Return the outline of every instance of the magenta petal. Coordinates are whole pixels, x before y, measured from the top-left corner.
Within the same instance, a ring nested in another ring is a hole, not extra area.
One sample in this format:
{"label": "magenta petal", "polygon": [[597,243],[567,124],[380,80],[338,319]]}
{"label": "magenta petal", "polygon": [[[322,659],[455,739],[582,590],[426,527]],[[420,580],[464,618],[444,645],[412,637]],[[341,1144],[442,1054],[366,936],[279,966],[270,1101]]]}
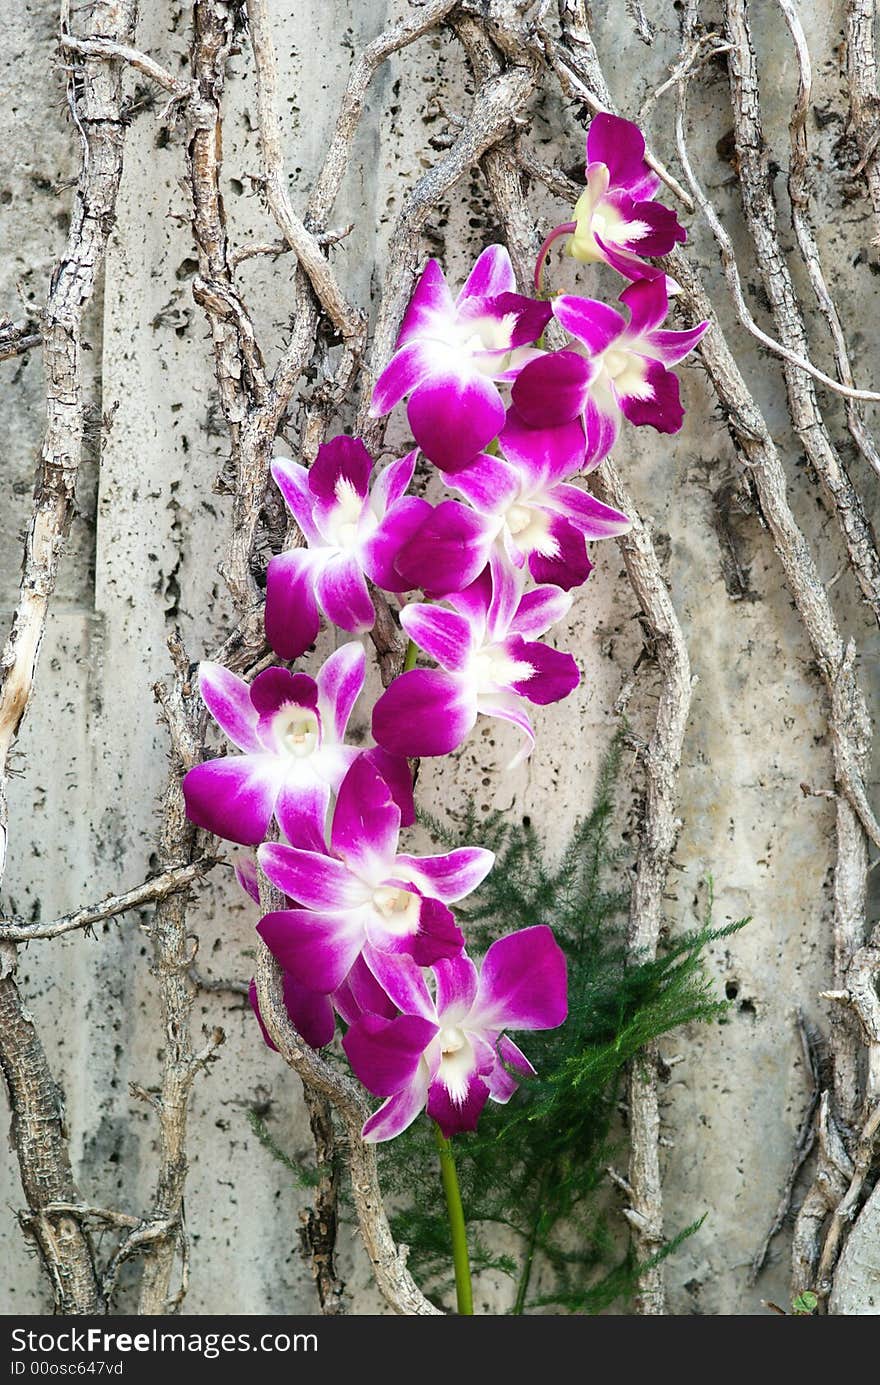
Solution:
{"label": "magenta petal", "polygon": [[635,425],[649,425],[659,432],[672,434],[680,431],[684,417],[684,410],[680,400],[680,391],[678,378],[658,361],[643,358],[646,362],[645,380],[652,393],[649,399],[621,396],[620,408],[629,421]]}
{"label": "magenta petal", "polygon": [[419,587],[438,596],[464,589],[478,576],[486,565],[498,525],[457,501],[445,500],[439,503],[399,554],[396,565],[401,578],[410,587]]}
{"label": "magenta petal", "polygon": [[572,351],[562,350],[547,354],[525,365],[512,386],[511,399],[517,411],[530,427],[539,428],[572,421],[581,415],[595,371],[594,366],[584,357]]}
{"label": "magenta petal", "polygon": [[283,988],[285,1006],[295,1029],[312,1048],[319,1049],[332,1042],[335,1030],[335,1017],[332,1004],[327,996],[304,987],[291,975],[285,974]]}
{"label": "magenta petal", "polygon": [[429,378],[434,368],[434,358],[425,343],[417,339],[409,342],[398,349],[378,378],[373,392],[370,412],[373,417],[380,417],[390,412],[403,398],[414,390],[425,380]]}
{"label": "magenta petal", "polygon": [[255,845],[263,840],[274,809],[279,787],[278,763],[275,757],[264,755],[245,755],[217,759],[194,767],[186,775],[182,784],[187,816],[190,821],[220,837],[246,845]]}
{"label": "magenta petal", "polygon": [[665,281],[662,276],[651,280],[639,280],[632,284],[619,295],[620,301],[628,308],[630,315],[630,322],[627,336],[631,338],[640,337],[657,329],[668,314],[668,298]]}
{"label": "magenta petal", "polygon": [[415,821],[415,813],[412,772],[405,757],[390,753],[380,746],[375,746],[362,754],[371,763],[388,786],[394,801],[400,811],[400,825],[405,828],[413,825]]}
{"label": "magenta petal", "polygon": [[436,374],[420,383],[410,397],[407,413],[413,436],[427,457],[442,469],[453,472],[466,465],[496,437],[504,423],[505,410],[496,385],[483,374],[463,367],[459,374]]}
{"label": "magenta petal", "polygon": [[343,863],[328,856],[279,843],[265,843],[259,848],[258,859],[262,870],[273,885],[305,908],[327,911],[357,908],[364,902],[365,888],[350,872]]}
{"label": "magenta petal", "polygon": [[345,435],[340,435],[319,446],[316,458],[308,472],[309,489],[313,496],[325,502],[337,500],[341,483],[346,484],[363,500],[367,495],[373,463],[362,440]]}
{"label": "magenta petal", "polygon": [[309,473],[306,468],[286,457],[276,457],[271,464],[271,473],[289,509],[308,543],[320,543],[321,539],[313,519],[314,498],[309,489]]}
{"label": "magenta petal", "polygon": [[500,1104],[506,1104],[518,1088],[519,1084],[507,1069],[512,1068],[524,1075],[535,1076],[535,1069],[516,1044],[505,1035],[501,1035],[497,1045],[498,1059],[491,1073],[486,1077],[491,1099]]}
{"label": "magenta petal", "polygon": [[251,979],[248,990],[248,1000],[260,1028],[265,1043],[272,1051],[278,1052],[277,1047],[271,1037],[267,1029],[260,1013],[256,983],[254,979]]}
{"label": "magenta petal", "polygon": [[296,777],[288,774],[281,786],[275,808],[276,819],[291,845],[304,850],[323,854],[325,850],[325,831],[331,791],[329,784],[314,777],[307,782],[299,782]]}
{"label": "magenta petal", "polygon": [[479,975],[474,964],[466,954],[462,953],[458,957],[438,963],[434,968],[436,983],[436,1006],[441,1025],[460,1025],[470,1013],[478,992]]}
{"label": "magenta petal", "polygon": [[404,953],[393,954],[367,945],[364,950],[364,960],[378,983],[393,1004],[405,1014],[418,1015],[436,1024],[436,1007],[428,989],[422,969],[411,957]]}
{"label": "magenta petal", "polygon": [[329,913],[298,909],[266,913],[257,926],[257,930],[284,970],[291,972],[299,982],[313,990],[326,994],[336,989],[346,977],[362,948],[365,937],[364,919],[361,911]]}
{"label": "magenta petal", "polygon": [[659,180],[646,163],[644,138],[638,126],[631,122],[609,113],[601,112],[593,117],[587,135],[587,164],[602,162],[608,167],[611,185],[625,188],[632,192],[634,188],[643,197],[659,187]]}
{"label": "magenta petal", "polygon": [[556,553],[552,556],[544,556],[534,551],[529,557],[529,569],[536,583],[551,583],[567,591],[584,583],[592,572],[593,566],[588,556],[584,536],[567,518],[556,515],[548,528],[556,546]]}
{"label": "magenta petal", "polygon": [[585,439],[583,428],[579,420],[551,426],[530,426],[513,407],[508,414],[506,424],[499,440],[504,455],[522,472],[528,477],[534,487],[539,487],[561,478],[570,476],[580,469],[584,459]]}
{"label": "magenta petal", "polygon": [[496,244],[488,247],[480,254],[464,286],[456,299],[456,306],[460,307],[469,297],[491,297],[504,293],[514,293],[516,288],[516,281],[508,250],[502,245]]}
{"label": "magenta petal", "polygon": [[457,612],[434,605],[415,603],[405,607],[401,614],[401,625],[408,637],[432,659],[450,672],[460,671],[466,664],[473,650],[474,639],[469,621]]}
{"label": "magenta petal", "polygon": [[463,898],[477,888],[490,872],[494,863],[494,853],[479,847],[463,847],[442,855],[419,857],[402,854],[397,857],[394,866],[395,876],[413,881],[422,891],[447,903],[453,903]]}
{"label": "magenta petal", "polygon": [[371,1014],[365,1014],[354,1022],[343,1039],[343,1047],[356,1077],[375,1095],[385,1097],[393,1095],[411,1083],[417,1072],[424,1051],[438,1032],[436,1025],[419,1016],[402,1015],[390,1020]]}
{"label": "magenta petal", "polygon": [[366,658],[363,646],[355,641],[343,645],[328,657],[317,676],[318,704],[325,737],[339,741],[343,740],[350,715],[363,686],[366,667]]}
{"label": "magenta petal", "polygon": [[487,515],[503,513],[520,492],[522,479],[516,468],[502,458],[483,453],[479,455],[465,467],[457,471],[450,479],[450,486],[459,491],[476,510]]}
{"label": "magenta petal", "polygon": [[511,346],[515,348],[536,342],[545,329],[552,316],[552,303],[524,297],[515,293],[507,292],[496,297],[492,306],[497,316],[515,319],[511,328]]}
{"label": "magenta petal", "polygon": [[599,501],[589,493],[569,484],[559,483],[546,495],[547,504],[557,512],[563,514],[586,538],[603,538],[617,536],[629,530],[631,522],[628,517]]}
{"label": "magenta petal", "polygon": [[389,1020],[397,1014],[397,1007],[393,1004],[360,955],[356,960],[343,984],[333,994],[334,1004],[347,1024],[351,1024],[361,1015],[365,1013],[380,1015]]}
{"label": "magenta petal", "polygon": [[263,719],[269,718],[282,707],[290,704],[317,710],[318,692],[316,681],[307,674],[295,673],[278,666],[273,666],[263,671],[254,679],[250,690],[251,700]]}
{"label": "magenta petal", "polygon": [[631,240],[623,239],[622,246],[640,255],[655,256],[663,255],[672,250],[676,243],[683,243],[687,237],[686,231],[680,224],[674,211],[657,202],[651,201],[634,201],[629,219],[649,228]]}
{"label": "magenta petal", "polygon": [[354,554],[342,553],[330,559],[317,573],[315,590],[318,602],[330,622],[351,633],[361,634],[372,628],[375,620],[375,613],[363,573]]}
{"label": "magenta petal", "polygon": [[439,1126],[444,1138],[449,1139],[459,1133],[476,1130],[480,1115],[489,1097],[489,1090],[484,1081],[475,1073],[470,1073],[464,1092],[458,1100],[453,1099],[440,1077],[434,1079],[428,1090],[427,1113]]}
{"label": "magenta petal", "polygon": [[235,878],[242,889],[258,906],[260,902],[258,876],[256,862],[252,855],[244,857],[239,857],[234,866]]}
{"label": "magenta petal", "polygon": [[571,608],[573,598],[570,592],[566,592],[555,586],[541,586],[533,589],[525,593],[519,603],[510,625],[511,632],[527,637],[539,636],[566,617]]}
{"label": "magenta petal", "polygon": [[362,1138],[366,1143],[375,1143],[385,1141],[398,1135],[408,1128],[424,1108],[427,1094],[427,1077],[417,1074],[411,1084],[387,1100],[365,1123],[361,1132]]}
{"label": "magenta petal", "polygon": [[590,355],[601,355],[626,329],[625,320],[617,311],[601,301],[570,295],[560,295],[553,300],[553,313],[562,326],[585,345]]}
{"label": "magenta petal", "polygon": [[266,583],[265,627],[267,639],[273,650],[282,658],[290,660],[298,658],[316,639],[320,626],[319,614],[314,592],[315,562],[313,555],[307,549],[294,549],[271,558],[267,566]]}
{"label": "magenta petal", "polygon": [[616,407],[612,413],[606,413],[599,409],[592,397],[587,400],[584,413],[584,426],[586,438],[586,448],[585,469],[593,469],[601,463],[610,452],[615,444],[620,430],[620,413]]}
{"label": "magenta petal", "polygon": [[565,957],[548,925],[537,925],[505,936],[491,945],[483,961],[478,994],[470,1022],[486,1030],[535,1030],[555,1028],[563,1023],[567,1014],[567,970]]}
{"label": "magenta petal", "polygon": [[377,587],[385,591],[396,592],[407,590],[409,585],[399,572],[396,565],[400,553],[431,515],[433,507],[423,498],[413,496],[404,498],[393,505],[371,536],[360,545],[360,552],[364,570]]}
{"label": "magenta petal", "polygon": [[389,872],[396,852],[401,820],[401,814],[387,784],[366,755],[360,755],[349,770],[340,786],[334,812],[331,833],[331,848],[363,879],[381,881]]}
{"label": "magenta petal", "polygon": [[416,448],[402,458],[391,462],[380,470],[373,484],[371,492],[371,502],[378,517],[383,517],[388,509],[402,499],[413,477],[417,456]]}
{"label": "magenta petal", "polygon": [[455,957],[460,954],[464,946],[464,938],[451,911],[438,898],[421,897],[418,930],[406,949],[418,965],[425,967],[441,964],[442,960]]}
{"label": "magenta petal", "polygon": [[667,367],[677,364],[694,349],[708,329],[709,321],[704,321],[694,328],[682,331],[658,330],[650,333],[646,342],[642,344],[642,349],[659,360]]}
{"label": "magenta petal", "polygon": [[406,673],[395,679],[374,707],[372,725],[373,738],[382,746],[393,753],[410,757],[417,757],[447,754],[461,744],[476,721],[476,709],[469,685],[453,675],[442,671],[417,669]]}
{"label": "magenta petal", "polygon": [[651,279],[665,276],[663,270],[651,265],[637,254],[610,241],[606,242],[594,227],[594,237],[606,262],[619,273],[630,280]]}
{"label": "magenta petal", "polygon": [[511,770],[531,754],[535,743],[535,734],[529,717],[522,706],[520,696],[510,691],[502,691],[481,695],[479,699],[479,710],[482,714],[511,722],[523,733],[524,741],[520,749],[506,767]]}
{"label": "magenta petal", "polygon": [[259,752],[262,747],[257,735],[258,713],[252,702],[249,686],[229,670],[218,664],[205,661],[199,665],[199,690],[203,701],[214,719],[232,743],[241,750],[247,752]]}
{"label": "magenta petal", "polygon": [[527,641],[514,634],[505,643],[505,650],[513,660],[528,664],[533,671],[530,676],[510,685],[515,692],[534,704],[547,705],[564,699],[576,688],[580,680],[580,672],[574,659],[570,654],[559,651],[541,642]]}
{"label": "magenta petal", "polygon": [[449,323],[455,319],[455,305],[440,265],[435,259],[429,259],[417,283],[403,320],[397,343],[397,349],[417,335],[426,334],[430,335],[444,319]]}

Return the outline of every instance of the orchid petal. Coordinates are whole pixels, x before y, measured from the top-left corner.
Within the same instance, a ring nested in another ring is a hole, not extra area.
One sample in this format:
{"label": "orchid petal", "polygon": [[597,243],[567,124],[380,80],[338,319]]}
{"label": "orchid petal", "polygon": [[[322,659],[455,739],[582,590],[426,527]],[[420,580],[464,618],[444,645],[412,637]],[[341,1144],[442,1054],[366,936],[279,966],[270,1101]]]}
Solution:
{"label": "orchid petal", "polygon": [[372,628],[375,621],[375,612],[362,571],[353,553],[341,553],[331,558],[317,573],[315,589],[318,602],[330,622],[351,633],[360,634]]}
{"label": "orchid petal", "polygon": [[589,538],[603,538],[617,536],[631,529],[631,520],[623,514],[599,501],[589,493],[569,484],[559,483],[546,495],[545,503],[564,516],[582,533]]}
{"label": "orchid petal", "polygon": [[453,1096],[441,1079],[437,1078],[432,1082],[428,1090],[427,1113],[438,1125],[445,1139],[451,1139],[455,1134],[476,1130],[480,1115],[488,1099],[489,1090],[485,1083],[477,1074],[472,1072],[466,1077],[463,1091]]}
{"label": "orchid petal", "polygon": [[274,459],[271,466],[271,474],[277,485],[288,508],[293,515],[302,531],[307,543],[321,543],[321,537],[313,521],[313,497],[309,487],[309,473],[307,469],[289,458],[279,456]]}
{"label": "orchid petal", "polygon": [[393,505],[381,521],[378,527],[360,546],[360,555],[364,571],[374,584],[386,592],[397,592],[407,590],[410,584],[398,572],[396,562],[403,549],[418,532],[431,515],[433,507],[424,499],[414,496],[404,498]]}
{"label": "orchid petal", "polygon": [[418,452],[416,448],[403,457],[390,463],[381,469],[373,484],[371,492],[371,503],[378,517],[383,517],[389,509],[402,499],[413,478]]}
{"label": "orchid petal", "polygon": [[257,930],[284,970],[291,972],[300,983],[316,991],[327,994],[333,991],[342,983],[362,949],[365,938],[365,911],[333,912],[329,913],[300,909],[291,909],[266,914],[257,925]]}
{"label": "orchid petal", "polygon": [[535,744],[535,735],[530,719],[520,704],[520,698],[514,693],[501,691],[488,694],[481,694],[478,699],[479,713],[511,722],[521,730],[525,738],[524,744],[508,763],[506,767],[510,771],[530,756]]}
{"label": "orchid petal", "polygon": [[274,810],[280,779],[277,759],[271,755],[229,756],[194,766],[186,775],[182,784],[187,816],[190,821],[220,837],[246,845],[255,845],[263,840]]}
{"label": "orchid petal", "polygon": [[338,741],[343,740],[351,712],[363,686],[366,668],[366,658],[363,646],[357,642],[350,642],[343,645],[328,657],[317,676],[318,704],[325,736]]}
{"label": "orchid petal", "polygon": [[556,1028],[564,1022],[567,1014],[567,971],[565,957],[548,925],[537,925],[505,936],[490,945],[482,964],[478,994],[469,1023],[485,1030],[535,1030]]}
{"label": "orchid petal", "polygon": [[510,631],[528,638],[539,636],[566,617],[571,608],[573,597],[571,591],[565,591],[555,586],[541,586],[526,592],[521,599],[510,624]]}
{"label": "orchid petal", "polygon": [[363,879],[379,884],[389,873],[395,856],[400,830],[401,814],[384,779],[365,755],[361,755],[354,763],[340,786],[333,817],[331,836],[331,848]]}
{"label": "orchid petal", "polygon": [[448,754],[460,745],[476,722],[476,708],[469,684],[460,677],[442,671],[417,669],[405,673],[393,681],[374,707],[372,725],[373,738],[388,751],[409,757],[418,757]]}
{"label": "orchid petal", "polygon": [[503,1034],[498,1041],[497,1048],[499,1060],[486,1079],[491,1099],[500,1104],[506,1104],[520,1085],[504,1065],[512,1068],[527,1076],[536,1076],[535,1069],[516,1044]]}
{"label": "orchid petal", "polygon": [[437,1033],[437,1025],[422,1017],[404,1014],[390,1020],[371,1014],[365,1014],[354,1022],[343,1040],[343,1047],[355,1074],[367,1089],[381,1097],[392,1096],[411,1084],[418,1070],[425,1049]]}
{"label": "orchid petal", "polygon": [[314,592],[316,558],[308,549],[298,548],[272,557],[267,565],[266,584],[265,627],[267,639],[272,648],[281,658],[292,660],[300,657],[316,638],[320,627],[319,614]]}
{"label": "orchid petal", "polygon": [[388,413],[405,397],[432,375],[435,357],[428,345],[417,338],[399,348],[379,376],[373,391],[370,413],[374,417],[381,417]]}
{"label": "orchid petal", "polygon": [[477,371],[461,368],[454,373],[437,371],[420,383],[410,396],[407,413],[413,436],[426,456],[443,470],[454,472],[465,466],[496,437],[504,423],[505,411],[496,384]]}
{"label": "orchid petal", "polygon": [[362,440],[348,435],[339,435],[319,447],[314,461],[308,472],[309,489],[313,497],[328,502],[338,501],[341,487],[349,488],[362,500],[367,497],[373,465],[372,460]]}
{"label": "orchid petal", "polygon": [[258,712],[253,705],[248,684],[220,664],[205,661],[200,664],[198,677],[200,694],[209,712],[231,742],[239,749],[246,752],[260,752],[262,746],[257,735]]}
{"label": "orchid petal", "polygon": [[599,112],[592,119],[587,136],[587,164],[601,162],[607,166],[612,184],[625,188],[633,195],[650,196],[660,188],[660,180],[646,163],[644,137],[636,124],[606,112]]}
{"label": "orchid petal", "polygon": [[553,313],[562,326],[586,346],[591,355],[599,356],[626,331],[626,320],[613,308],[598,300],[563,294],[553,299]]}
{"label": "orchid petal", "polygon": [[419,587],[438,596],[460,590],[470,584],[485,567],[499,524],[478,514],[460,502],[445,499],[439,503],[399,554],[396,566],[402,580],[410,587]]}
{"label": "orchid petal", "polygon": [[595,365],[580,354],[569,350],[562,350],[542,356],[525,366],[512,386],[511,397],[513,404],[525,423],[533,428],[549,427],[577,419],[583,411],[596,370]]}
{"label": "orchid petal", "polygon": [[671,434],[680,431],[684,417],[684,410],[681,404],[678,376],[668,370],[658,361],[643,358],[645,362],[645,386],[650,392],[649,397],[621,396],[620,401],[621,411],[633,425],[649,425],[659,432]]}
{"label": "orchid petal", "polygon": [[267,877],[274,886],[303,907],[328,912],[355,909],[364,904],[368,891],[343,863],[326,855],[291,847],[280,843],[264,843],[258,850],[259,863]]}
{"label": "orchid petal", "polygon": [[413,825],[415,821],[415,811],[413,791],[413,776],[406,757],[390,753],[380,746],[376,746],[362,753],[364,758],[375,768],[390,790],[392,797],[400,812],[400,825],[405,828]]}
{"label": "orchid petal", "polygon": [[401,614],[400,621],[406,635],[432,659],[450,672],[458,672],[466,666],[474,647],[474,636],[468,620],[457,612],[434,605],[415,603],[405,607]]}
{"label": "orchid petal", "polygon": [[551,556],[535,552],[529,555],[529,569],[536,582],[553,584],[567,591],[584,583],[592,572],[593,566],[588,556],[584,536],[566,517],[555,516],[550,525],[548,532],[555,545],[555,551]]}
{"label": "orchid petal", "polygon": [[476,967],[467,954],[463,953],[458,957],[440,962],[433,968],[436,981],[436,1009],[441,1026],[462,1024],[470,1014],[478,992],[479,974]]}
{"label": "orchid petal", "polygon": [[419,1071],[411,1084],[387,1100],[364,1124],[360,1137],[367,1143],[377,1143],[393,1138],[408,1128],[424,1108],[427,1096],[428,1082],[427,1074]]}
{"label": "orchid petal", "polygon": [[440,264],[433,257],[427,263],[417,283],[403,320],[397,343],[397,349],[416,335],[436,331],[438,322],[455,320],[455,305]]}
{"label": "orchid petal", "polygon": [[506,423],[498,441],[504,454],[527,478],[534,488],[570,476],[580,469],[584,459],[585,439],[581,423],[577,420],[550,426],[530,427],[514,407],[508,413]]}
{"label": "orchid petal", "polygon": [[495,858],[493,852],[477,847],[462,847],[445,854],[421,857],[402,854],[397,856],[393,869],[395,876],[414,882],[423,893],[434,896],[446,903],[453,903],[465,897],[479,886],[492,869]]}
{"label": "orchid petal", "polygon": [[516,279],[508,251],[503,245],[495,244],[486,248],[479,256],[464,286],[456,298],[456,307],[460,307],[470,297],[493,297],[500,294],[516,292]]}
{"label": "orchid petal", "polygon": [[459,470],[450,477],[450,485],[461,493],[476,510],[486,515],[503,513],[520,492],[522,480],[516,468],[502,458],[483,453],[475,458],[468,466]]}
{"label": "orchid petal", "polygon": [[427,986],[421,967],[407,954],[393,954],[376,949],[368,945],[364,950],[364,960],[378,983],[391,1001],[401,1012],[411,1015],[418,1015],[436,1024],[437,1020],[436,1008]]}

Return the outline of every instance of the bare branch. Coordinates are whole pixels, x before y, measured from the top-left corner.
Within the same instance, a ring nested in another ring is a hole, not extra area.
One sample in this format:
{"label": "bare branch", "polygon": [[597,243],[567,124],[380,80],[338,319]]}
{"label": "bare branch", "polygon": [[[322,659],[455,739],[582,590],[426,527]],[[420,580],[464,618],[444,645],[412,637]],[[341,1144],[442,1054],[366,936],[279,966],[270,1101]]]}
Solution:
{"label": "bare branch", "polygon": [[126,912],[156,903],[174,893],[186,890],[217,863],[214,858],[203,858],[188,864],[174,866],[128,891],[118,895],[111,895],[99,903],[70,913],[45,923],[28,924],[23,921],[0,919],[0,941],[19,944],[37,940],[51,939],[76,930],[90,927]]}
{"label": "bare branch", "polygon": [[128,64],[181,100],[189,95],[190,89],[188,85],[180,81],[153,59],[128,45],[116,42],[108,38],[96,37],[81,39],[69,34],[62,34],[60,41],[61,48],[89,58],[111,59]]}

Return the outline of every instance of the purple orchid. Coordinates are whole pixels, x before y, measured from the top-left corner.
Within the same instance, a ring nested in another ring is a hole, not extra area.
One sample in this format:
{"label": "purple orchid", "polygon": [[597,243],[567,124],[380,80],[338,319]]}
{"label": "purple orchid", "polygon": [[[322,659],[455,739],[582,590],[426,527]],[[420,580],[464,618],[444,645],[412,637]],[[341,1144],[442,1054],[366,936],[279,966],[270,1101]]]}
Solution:
{"label": "purple orchid", "polygon": [[376,956],[375,976],[402,1013],[394,1020],[364,1013],[350,1028],[342,1042],[355,1074],[372,1093],[388,1099],[363,1127],[362,1137],[371,1143],[393,1138],[408,1127],[425,1106],[447,1139],[461,1131],[474,1130],[487,1099],[506,1104],[518,1085],[508,1068],[533,1076],[534,1070],[521,1050],[503,1033],[504,1029],[533,1030],[557,1028],[567,1015],[566,961],[549,927],[541,924],[509,935],[491,944],[479,972],[466,954],[435,964],[436,996],[432,997],[421,970],[407,957]]}
{"label": "purple orchid", "polygon": [[674,212],[655,200],[661,181],[646,162],[644,139],[636,124],[604,112],[594,116],[587,135],[586,154],[586,187],[574,207],[575,220],[561,224],[550,233],[539,253],[534,278],[540,293],[543,264],[552,243],[561,235],[570,235],[566,253],[582,263],[605,262],[629,279],[663,277],[662,272],[646,263],[644,257],[665,255],[687,237]]}
{"label": "purple orchid", "polygon": [[375,613],[366,578],[387,591],[404,590],[393,564],[394,555],[430,510],[426,500],[404,495],[411,481],[416,461],[415,451],[381,469],[371,486],[373,463],[361,440],[342,435],[321,446],[309,470],[287,458],[275,458],[271,472],[308,545],[293,549],[271,558],[267,570],[265,625],[268,641],[282,659],[297,659],[315,639],[319,629],[319,609],[331,623],[357,635],[373,628]]}
{"label": "purple orchid", "polygon": [[567,614],[573,596],[553,586],[538,587],[520,596],[519,585],[500,564],[491,577],[488,568],[465,591],[447,597],[452,610],[437,605],[411,604],[401,613],[401,623],[408,637],[441,666],[438,670],[414,669],[397,678],[378,701],[373,711],[373,735],[380,745],[400,756],[443,755],[459,747],[481,714],[512,721],[525,735],[525,743],[509,767],[515,766],[530,753],[536,739],[525,706],[528,701],[541,706],[564,699],[578,684],[580,675],[573,657],[535,639]]}
{"label": "purple orchid", "polygon": [[440,501],[397,557],[398,570],[407,583],[439,597],[465,589],[490,561],[524,575],[527,569],[537,582],[551,584],[567,590],[584,582],[592,569],[585,541],[617,535],[629,529],[630,519],[567,481],[584,463],[584,432],[579,420],[550,428],[530,428],[511,410],[499,439],[500,456],[483,453],[449,481],[465,497],[469,506],[453,500]]}
{"label": "purple orchid", "polygon": [[[349,1025],[363,1013],[379,1014],[391,1019],[398,1012],[363,961],[359,959],[341,986],[331,996],[305,988],[290,972],[283,972],[283,1001],[289,1017],[298,1034],[313,1048],[318,1049],[330,1043],[335,1033],[335,1010]],[[252,858],[236,864],[235,875],[241,887],[258,906],[260,902],[256,863]],[[260,1013],[256,984],[253,978],[249,985],[248,998],[267,1046],[277,1052]]]}
{"label": "purple orchid", "polygon": [[464,940],[447,905],[466,896],[482,882],[494,862],[493,854],[480,848],[462,848],[445,855],[421,858],[397,853],[401,814],[384,779],[364,757],[352,766],[339,789],[330,834],[330,854],[272,843],[263,844],[258,853],[260,865],[273,884],[304,906],[266,914],[257,929],[283,968],[309,989],[326,992],[336,991],[362,953],[373,970],[373,957],[386,954],[397,960],[406,952],[421,966],[460,953]]}
{"label": "purple orchid", "polygon": [[506,248],[494,244],[481,253],[463,289],[454,301],[439,263],[430,259],[418,282],[402,324],[394,354],[375,385],[371,413],[381,417],[409,394],[407,414],[413,435],[425,455],[442,469],[454,473],[488,445],[504,424],[505,410],[496,382],[512,381],[524,363],[537,354],[528,347],[539,338],[550,317],[550,306],[517,294],[513,269]]}
{"label": "purple orchid", "polygon": [[561,294],[553,303],[554,316],[576,340],[576,347],[548,354],[526,366],[513,388],[514,407],[530,425],[539,429],[580,418],[589,437],[592,463],[596,466],[611,450],[619,434],[621,415],[636,425],[648,424],[662,433],[675,433],[681,428],[684,416],[677,376],[668,367],[677,364],[696,346],[707,329],[707,321],[687,331],[662,330],[660,326],[669,311],[666,287],[663,278],[632,283],[619,297],[629,311],[629,321],[611,307],[599,301]]}
{"label": "purple orchid", "polygon": [[365,655],[362,645],[352,641],[331,654],[315,678],[278,667],[268,668],[249,685],[221,665],[205,662],[199,669],[199,688],[206,706],[221,729],[242,754],[218,758],[193,767],[184,778],[183,789],[188,819],[216,835],[248,846],[262,842],[273,814],[296,840],[322,844],[331,793],[338,788],[350,766],[361,755],[378,757],[379,768],[388,772],[410,821],[412,817],[411,781],[404,761],[396,772],[384,751],[365,752],[342,744],[347,724],[365,678]]}

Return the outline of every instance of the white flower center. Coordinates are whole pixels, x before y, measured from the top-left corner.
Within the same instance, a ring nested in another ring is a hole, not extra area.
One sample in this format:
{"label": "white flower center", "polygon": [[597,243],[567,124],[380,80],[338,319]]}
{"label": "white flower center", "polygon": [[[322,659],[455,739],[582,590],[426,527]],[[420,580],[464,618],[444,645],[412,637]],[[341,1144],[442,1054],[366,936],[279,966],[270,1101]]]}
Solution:
{"label": "white flower center", "polygon": [[526,662],[512,659],[499,646],[486,646],[473,657],[469,664],[468,672],[474,681],[478,694],[509,688],[516,683],[525,681],[533,676],[535,671],[532,665]]}
{"label": "white flower center", "polygon": [[549,533],[550,516],[543,510],[519,500],[510,505],[504,516],[504,521],[511,536],[520,552],[526,555],[536,551],[545,556],[553,556],[557,551],[557,544]]}
{"label": "white flower center", "polygon": [[382,886],[374,891],[372,899],[374,907],[383,920],[387,929],[392,932],[402,935],[411,934],[418,925],[419,909],[419,897],[410,891],[392,886]]}
{"label": "white flower center", "polygon": [[283,749],[296,758],[304,758],[310,756],[318,746],[320,735],[317,717],[312,710],[301,708],[284,709],[276,727],[276,733]]}
{"label": "white flower center", "polygon": [[335,484],[336,504],[329,518],[330,537],[337,547],[348,550],[357,542],[359,521],[364,507],[364,502],[349,479],[341,476]]}
{"label": "white flower center", "polygon": [[439,1037],[442,1057],[458,1053],[466,1043],[466,1039],[462,1030],[457,1027],[449,1027],[441,1030]]}

